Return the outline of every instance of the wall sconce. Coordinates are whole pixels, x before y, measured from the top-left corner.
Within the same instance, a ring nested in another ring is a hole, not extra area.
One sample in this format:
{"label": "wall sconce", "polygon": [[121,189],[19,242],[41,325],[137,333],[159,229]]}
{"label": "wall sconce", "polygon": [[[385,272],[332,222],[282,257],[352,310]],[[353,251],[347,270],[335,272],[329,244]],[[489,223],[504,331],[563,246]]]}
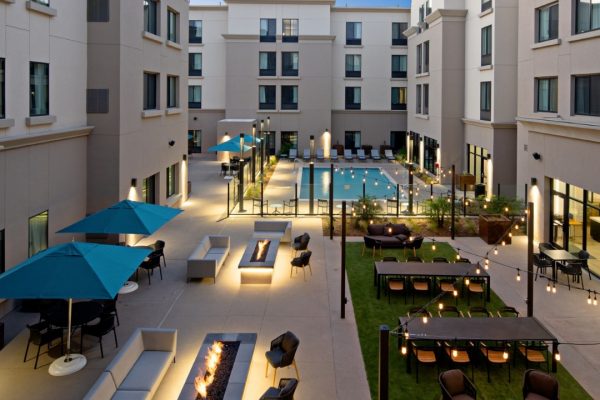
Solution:
{"label": "wall sconce", "polygon": [[170,147],[173,147],[175,145],[175,141],[174,140],[170,140],[168,143]]}
{"label": "wall sconce", "polygon": [[492,158],[492,154],[490,153],[488,153],[487,158],[489,160],[493,159]]}
{"label": "wall sconce", "polygon": [[187,161],[188,156],[186,155],[188,154],[183,154],[183,161]]}
{"label": "wall sconce", "polygon": [[535,160],[541,160],[542,156],[540,153],[536,152],[535,151],[532,155]]}
{"label": "wall sconce", "polygon": [[137,187],[137,178],[132,178],[131,181],[131,187]]}
{"label": "wall sconce", "polygon": [[532,177],[531,180],[531,187],[537,186],[537,179],[536,177]]}

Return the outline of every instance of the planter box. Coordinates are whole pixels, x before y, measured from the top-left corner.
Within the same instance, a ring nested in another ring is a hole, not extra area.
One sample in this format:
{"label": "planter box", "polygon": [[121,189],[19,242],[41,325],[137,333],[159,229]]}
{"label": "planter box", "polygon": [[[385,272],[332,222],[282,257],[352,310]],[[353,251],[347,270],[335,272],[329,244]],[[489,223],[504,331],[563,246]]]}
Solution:
{"label": "planter box", "polygon": [[470,174],[462,174],[457,177],[458,179],[458,185],[460,190],[462,190],[465,185],[468,187],[475,185],[475,176]]}
{"label": "planter box", "polygon": [[511,238],[508,236],[509,230],[512,224],[510,219],[501,215],[479,215],[479,236],[488,244],[495,244],[505,239],[506,244],[511,244]]}

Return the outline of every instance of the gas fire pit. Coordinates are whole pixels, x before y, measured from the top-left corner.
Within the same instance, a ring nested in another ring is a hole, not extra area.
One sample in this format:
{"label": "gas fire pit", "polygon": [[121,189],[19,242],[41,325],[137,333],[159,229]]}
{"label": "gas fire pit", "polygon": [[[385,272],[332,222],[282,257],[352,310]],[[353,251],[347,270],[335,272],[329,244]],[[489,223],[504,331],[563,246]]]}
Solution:
{"label": "gas fire pit", "polygon": [[272,275],[280,242],[278,239],[258,238],[250,240],[238,266],[241,272],[241,284],[270,284],[272,280]]}

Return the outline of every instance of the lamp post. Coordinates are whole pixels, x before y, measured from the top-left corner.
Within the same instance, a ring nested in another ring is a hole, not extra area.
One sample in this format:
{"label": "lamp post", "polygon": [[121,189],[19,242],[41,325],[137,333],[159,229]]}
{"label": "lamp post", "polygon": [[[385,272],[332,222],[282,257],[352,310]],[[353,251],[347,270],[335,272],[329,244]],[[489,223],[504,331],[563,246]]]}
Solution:
{"label": "lamp post", "polygon": [[346,302],[345,291],[345,280],[346,270],[345,272],[346,264],[346,201],[342,201],[342,225],[341,252],[341,299],[341,319],[345,319],[345,306]]}
{"label": "lamp post", "polygon": [[334,226],[333,210],[334,192],[333,194],[334,186],[334,165],[333,162],[330,166],[330,172],[329,195],[329,230],[330,240],[333,240]]}
{"label": "lamp post", "polygon": [[311,160],[314,159],[315,155],[315,139],[314,135],[310,135],[310,156]]}
{"label": "lamp post", "polygon": [[314,163],[311,159],[309,166],[309,214],[314,214]]}
{"label": "lamp post", "polygon": [[251,182],[255,184],[256,168],[256,124],[253,124],[252,129],[252,144],[251,165]]}
{"label": "lamp post", "polygon": [[455,238],[455,219],[456,215],[455,204],[456,188],[455,169],[455,165],[453,164],[451,168],[451,177],[452,181],[451,188],[451,239],[454,240]]}
{"label": "lamp post", "polygon": [[527,234],[528,238],[527,249],[527,266],[528,270],[527,277],[527,317],[533,317],[534,291],[533,292],[534,279],[533,260],[534,218],[534,203],[529,201],[527,211]]}
{"label": "lamp post", "polygon": [[413,174],[414,169],[412,164],[409,164],[409,177],[408,188],[409,192],[408,205],[408,214],[411,215],[413,214],[413,199],[414,191],[413,187],[414,183],[414,172]]}
{"label": "lamp post", "polygon": [[240,135],[240,155],[238,177],[238,181],[239,211],[240,213],[247,212],[244,208],[244,168],[245,164],[244,155],[245,136],[243,132]]}

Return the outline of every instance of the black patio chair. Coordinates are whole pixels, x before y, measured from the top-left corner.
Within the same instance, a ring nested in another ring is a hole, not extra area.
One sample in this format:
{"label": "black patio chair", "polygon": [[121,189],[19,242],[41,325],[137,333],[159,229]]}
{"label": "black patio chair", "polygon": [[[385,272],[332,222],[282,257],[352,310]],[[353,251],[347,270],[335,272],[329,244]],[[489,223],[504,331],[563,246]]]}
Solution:
{"label": "black patio chair", "polygon": [[308,267],[312,277],[312,268],[310,264],[310,260],[312,252],[308,250],[303,252],[302,252],[300,256],[293,259],[292,258],[291,265],[290,277],[291,279],[294,268],[302,268],[304,276],[304,281],[306,281],[306,267]]}
{"label": "black patio chair", "polygon": [[440,373],[438,379],[442,394],[442,400],[452,400],[456,399],[465,400],[476,400],[476,390],[474,385],[462,371],[457,369],[450,370]]}
{"label": "black patio chair", "polygon": [[461,365],[471,365],[471,378],[474,382],[474,380],[473,354],[474,346],[472,342],[466,341],[456,341],[452,342],[444,341],[443,345],[444,351],[450,361],[452,366]]}
{"label": "black patio chair", "polygon": [[394,277],[387,280],[388,298],[388,305],[390,302],[391,293],[403,292],[405,305],[407,300],[407,292],[406,279],[399,277]]}
{"label": "black patio chair", "polygon": [[583,250],[581,250],[576,254],[579,259],[581,263],[583,268],[587,270],[589,277],[591,281],[592,277],[590,269],[588,263],[589,257],[590,259],[590,255],[587,251]]}
{"label": "black patio chair", "polygon": [[[467,288],[467,304],[470,305],[470,298],[472,293],[481,295],[482,303],[486,302],[485,301],[485,280],[481,278],[470,278],[472,279],[465,279],[464,281]],[[467,280],[470,282],[467,286]]]}
{"label": "black patio chair", "polygon": [[431,318],[432,314],[423,306],[417,306],[415,307],[411,307],[407,312],[407,316],[410,317],[427,317]]}
{"label": "black patio chair", "polygon": [[470,265],[471,261],[471,260],[467,258],[461,257],[456,260],[456,263],[469,263]]}
{"label": "black patio chair", "polygon": [[406,261],[409,262],[418,262],[422,263],[423,261],[420,257],[416,256],[408,256]]}
{"label": "black patio chair", "polygon": [[45,321],[31,325],[27,325],[29,332],[29,336],[24,357],[23,362],[27,361],[28,350],[31,344],[37,345],[38,347],[35,360],[34,369],[37,369],[41,346],[47,345],[48,351],[50,348],[53,341],[60,338],[61,344],[61,350],[63,346],[63,328],[51,328],[49,323]]}
{"label": "black patio chair", "polygon": [[438,360],[440,343],[433,341],[414,341],[411,345],[415,360],[416,368],[416,382],[419,383],[419,364],[434,365],[437,367],[437,372],[439,375],[439,364]]}
{"label": "black patio chair", "polygon": [[491,382],[490,377],[490,365],[499,365],[506,364],[508,368],[508,374],[509,382],[511,381],[510,366],[509,358],[510,350],[510,344],[505,342],[498,342],[492,345],[482,342],[478,345],[480,346],[480,350],[485,359],[486,363],[487,375],[488,383]]}
{"label": "black patio chair", "polygon": [[498,317],[519,317],[519,313],[516,309],[516,308],[509,306],[503,306],[497,310],[497,313]]}
{"label": "black patio chair", "polygon": [[493,315],[487,308],[478,306],[473,306],[472,308],[471,306],[467,312],[467,314],[469,318],[478,317],[488,317],[492,319]]}
{"label": "black patio chair", "polygon": [[287,201],[283,201],[283,213],[286,214],[286,208],[288,211],[287,213],[291,214],[295,213],[295,212],[297,205],[297,200],[295,199],[291,199]]}
{"label": "black patio chair", "polygon": [[448,259],[444,257],[434,257],[432,260],[432,262],[439,263],[449,263]]}
{"label": "black patio chair", "polygon": [[324,199],[317,199],[317,212],[320,214],[327,214],[329,211],[329,204],[328,200]]}
{"label": "black patio chair", "polygon": [[375,239],[368,236],[364,236],[363,239],[364,240],[363,247],[361,253],[363,256],[366,249],[370,249],[372,253],[372,257],[375,257],[375,253],[378,249],[381,257],[382,253],[382,250],[381,241]]}
{"label": "black patio chair", "polygon": [[552,268],[552,261],[544,256],[543,254],[539,253],[534,253],[533,256],[533,264],[536,268],[535,276],[535,280],[537,280],[540,269],[545,276],[547,268],[553,269]]}
{"label": "black patio chair", "polygon": [[522,342],[519,342],[518,347],[519,352],[525,359],[527,369],[530,363],[537,364],[542,364],[546,365],[546,370],[549,371],[549,357],[548,356],[549,352],[548,345],[543,342],[539,341],[526,341]]}
{"label": "black patio chair", "polygon": [[107,335],[112,331],[114,335],[115,345],[118,349],[118,343],[117,339],[115,323],[115,319],[114,315],[110,314],[104,314],[100,317],[100,321],[98,323],[90,325],[84,325],[82,328],[80,348],[80,352],[83,353],[83,338],[86,336],[91,336],[95,337],[99,340],[101,355],[102,359],[104,357],[103,350],[103,344],[102,340],[103,336]]}
{"label": "black patio chair", "polygon": [[571,286],[570,287],[571,279],[574,283],[577,282],[581,282],[582,289],[584,289],[583,278],[582,279],[583,269],[581,261],[571,261],[569,262],[558,262],[557,265],[559,271],[567,276],[568,289],[570,290]]}
{"label": "black patio chair", "polygon": [[295,238],[294,239],[291,245],[292,249],[294,252],[294,257],[296,257],[298,251],[304,251],[308,249],[308,247],[310,240],[310,236],[309,234],[305,232],[305,233]]}
{"label": "black patio chair", "polygon": [[415,293],[418,292],[426,292],[431,298],[432,281],[430,278],[418,277],[412,279],[413,299],[413,305],[415,301]]}
{"label": "black patio chair", "polygon": [[273,380],[273,387],[275,383],[277,371],[277,368],[281,368],[291,366],[293,365],[296,371],[297,379],[300,380],[298,369],[295,360],[295,354],[299,345],[299,340],[296,335],[289,331],[288,331],[273,340],[270,345],[270,350],[265,353],[267,361],[266,366],[266,378],[268,375],[268,368],[270,364],[275,370]]}
{"label": "black patio chair", "polygon": [[407,240],[404,244],[404,254],[406,257],[406,249],[412,249],[413,251],[413,256],[417,256],[417,252],[421,247],[424,240],[424,236],[417,236],[411,240]]}
{"label": "black patio chair", "polygon": [[[142,269],[147,271],[148,281],[149,279],[149,285],[151,285],[151,276],[153,273],[154,269],[158,268],[159,270],[161,281],[163,278],[162,273],[162,269],[160,261],[160,255],[154,252],[149,255],[147,260],[143,261],[140,265],[138,269]],[[137,278],[137,270],[136,272],[136,280]]]}
{"label": "black patio chair", "polygon": [[298,380],[293,378],[289,379],[285,378],[280,379],[278,387],[271,387],[261,396],[260,400],[293,400],[293,396],[297,388],[298,384]]}
{"label": "black patio chair", "polygon": [[152,247],[153,247],[155,253],[159,255],[162,258],[165,268],[167,267],[166,260],[164,253],[164,251],[166,244],[165,242],[161,240],[157,240]]}
{"label": "black patio chair", "polygon": [[227,175],[229,172],[230,171],[229,164],[222,162],[221,164],[220,175]]}
{"label": "black patio chair", "polygon": [[113,315],[116,317],[117,325],[120,325],[120,323],[116,305],[118,298],[118,293],[113,300],[93,300],[96,302],[102,305],[102,313],[104,314],[108,314]]}
{"label": "black patio chair", "polygon": [[449,306],[445,305],[443,309],[438,310],[438,313],[439,317],[457,317],[461,318],[465,316],[464,315],[461,310],[460,310],[455,306]]}
{"label": "black patio chair", "polygon": [[261,210],[261,203],[263,206],[263,213],[269,214],[268,213],[268,200],[267,200],[262,201],[262,203],[260,198],[253,198],[251,199],[252,203],[252,213],[256,215],[256,209]]}
{"label": "black patio chair", "polygon": [[524,376],[522,393],[525,400],[559,400],[559,384],[556,377],[538,370],[530,369],[525,371]]}

